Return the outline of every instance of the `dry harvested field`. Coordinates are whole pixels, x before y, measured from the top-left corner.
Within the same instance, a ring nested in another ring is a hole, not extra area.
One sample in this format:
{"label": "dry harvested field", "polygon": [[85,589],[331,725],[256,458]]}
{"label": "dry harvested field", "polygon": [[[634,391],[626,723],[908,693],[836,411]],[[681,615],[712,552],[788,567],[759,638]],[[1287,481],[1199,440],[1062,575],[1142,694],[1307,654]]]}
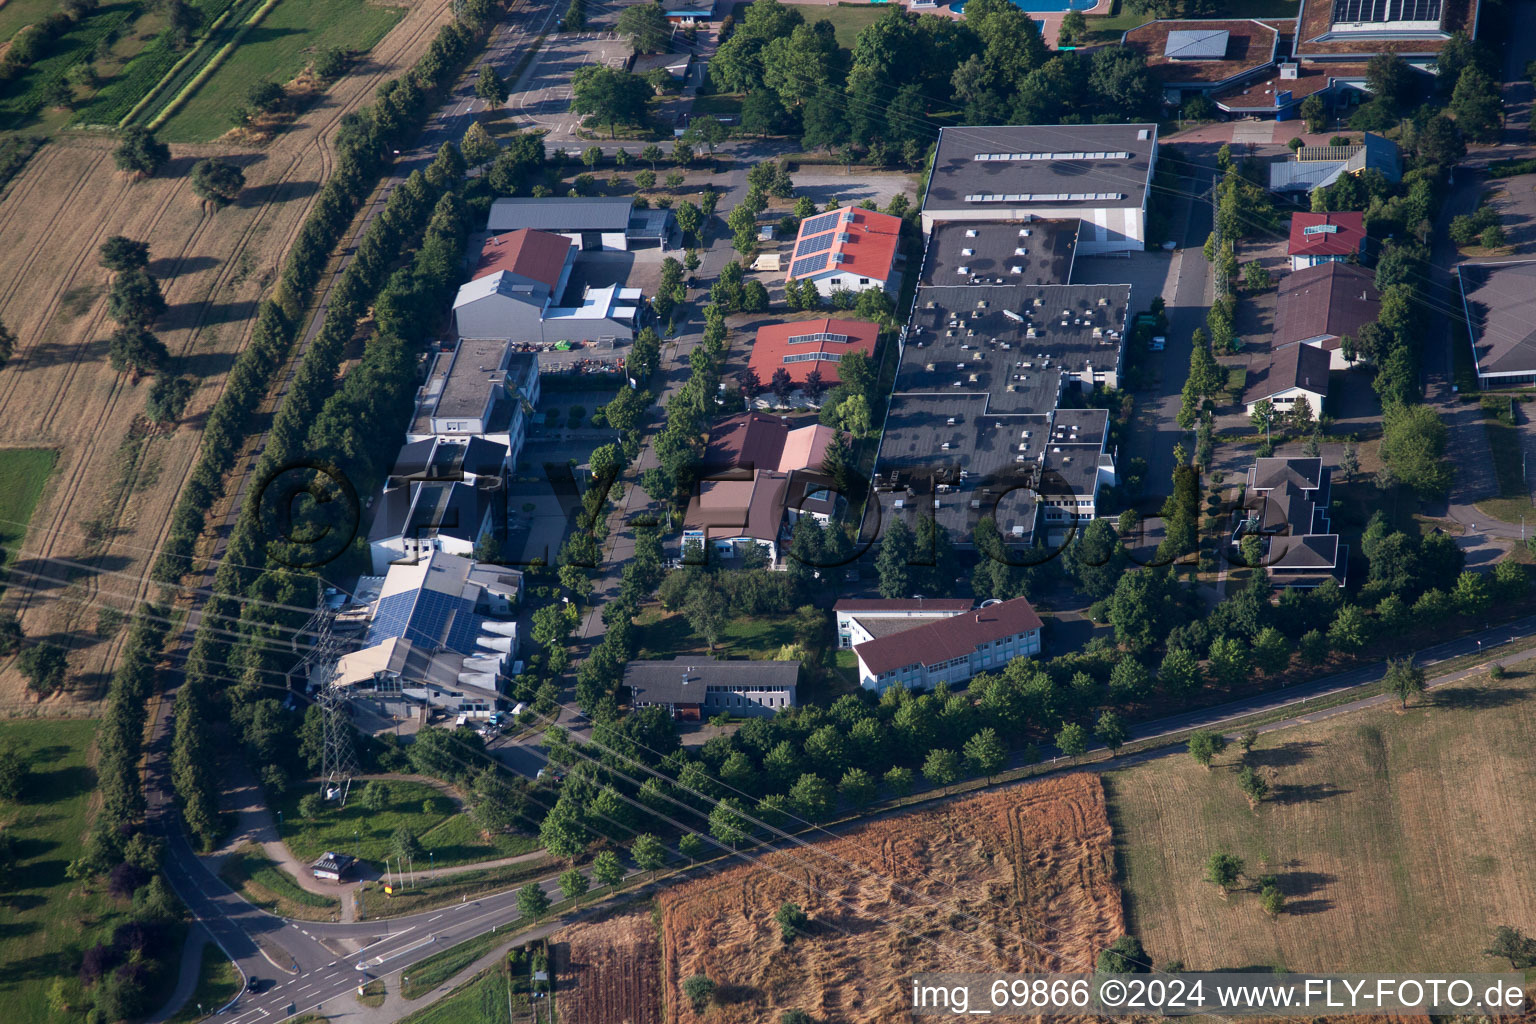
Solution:
{"label": "dry harvested field", "polygon": [[[203,416],[216,399],[235,354],[246,344],[254,314],[332,166],[331,139],[343,114],[370,101],[377,85],[412,64],[450,13],[450,0],[418,2],[360,65],[264,149],[222,145],[174,146],[171,164],[150,180],[134,181],[114,170],[109,140],[68,136],[37,153],[0,204],[0,317],[18,336],[17,354],[0,373],[0,447],[57,447],[59,460],[34,516],[5,601],[20,612],[26,634],[68,646],[74,693],[36,704],[11,666],[0,672],[0,714],[65,714],[97,695],[121,639],[92,636],[100,605],[125,608],[146,591],[144,577],[168,525],[170,509],[195,459]],[[149,434],[141,417],[149,382],[113,372],[108,362],[106,339],[113,326],[105,314],[108,274],[97,263],[97,246],[114,233],[150,242],[150,272],[160,280],[170,309],[154,328],[184,371],[200,381],[182,425],[171,433]],[[218,155],[243,166],[248,186],[236,205],[206,216],[187,179],[192,163],[204,155]]]}
{"label": "dry harvested field", "polygon": [[660,949],[653,919],[647,914],[626,914],[595,922],[574,925],[550,936],[559,975],[561,1015],[584,1024],[661,1024]]}
{"label": "dry harvested field", "polygon": [[[1401,971],[1504,970],[1509,965],[1480,955],[1497,925],[1536,929],[1536,710],[1536,675],[1527,673],[1497,681],[1483,675],[1433,691],[1402,714],[1395,708],[1356,713],[1264,735],[1250,757],[1274,795],[1251,812],[1234,776],[1239,752],[1232,746],[1207,773],[1186,756],[1164,758],[1105,776],[1131,927],[1155,962],[1182,960],[1190,970],[1279,965],[1294,971]],[[1236,892],[1224,900],[1202,878],[1205,859],[1222,848],[1245,859],[1249,876],[1274,873],[1289,899],[1289,911],[1271,922],[1252,893]]]}
{"label": "dry harvested field", "polygon": [[[756,863],[670,890],[659,896],[664,928],[663,976],[668,1024],[700,1021],[680,991],[684,979],[703,972],[716,982],[722,1003],[706,1013],[712,1024],[775,1020],[782,1009],[799,1006],[818,1018],[848,1023],[905,1020],[911,974],[931,970],[1092,970],[1097,952],[1124,932],[1120,890],[1115,883],[1111,831],[1098,776],[1079,773],[946,802],[927,810],[875,821],[837,839],[765,856]],[[783,945],[773,915],[784,902],[798,903],[810,916],[809,931],[790,946]],[[1031,943],[1046,947],[1056,955],[1043,955]]]}

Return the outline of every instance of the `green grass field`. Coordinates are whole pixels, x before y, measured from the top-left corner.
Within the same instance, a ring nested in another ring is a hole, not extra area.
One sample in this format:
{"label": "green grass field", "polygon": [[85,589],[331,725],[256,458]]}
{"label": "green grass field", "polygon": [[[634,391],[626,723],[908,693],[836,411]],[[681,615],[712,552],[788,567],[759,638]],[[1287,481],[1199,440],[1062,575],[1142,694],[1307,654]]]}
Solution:
{"label": "green grass field", "polygon": [[[781,647],[795,641],[793,616],[768,616],[732,618],[725,626],[714,654],[718,657],[769,659],[776,658]],[[654,607],[645,611],[638,617],[640,658],[655,658],[693,652],[705,653],[708,645],[693,632],[682,613],[667,613]]]}
{"label": "green grass field", "polygon": [[57,451],[52,449],[0,449],[0,548],[4,549],[4,564],[10,564],[15,558],[24,538],[29,521],[57,459]]}
{"label": "green grass field", "polygon": [[403,8],[380,6],[361,0],[282,0],[244,39],[225,62],[160,129],[160,138],[173,142],[198,142],[214,140],[232,128],[234,111],[243,104],[252,84],[263,79],[285,84],[303,70],[315,52],[334,46],[360,53],[368,52],[403,16]]}
{"label": "green grass field", "polygon": [[428,994],[432,989],[455,976],[507,938],[507,933],[486,932],[410,965],[402,970],[401,995],[407,999],[416,999]]}
{"label": "green grass field", "polygon": [[14,843],[17,860],[0,881],[0,1018],[11,1024],[52,1024],[59,1019],[47,1007],[46,992],[52,978],[66,977],[79,995],[73,976],[81,953],[119,923],[129,904],[108,896],[100,885],[86,886],[66,879],[65,869],[80,848],[90,817],[95,778],[87,759],[98,724],[87,720],[22,720],[0,722],[0,744],[11,746],[28,759],[31,775],[21,802],[0,801],[0,821]]}
{"label": "green grass field", "polygon": [[265,855],[258,846],[248,845],[229,858],[221,868],[220,877],[252,904],[285,917],[327,921],[338,915],[340,908],[339,900],[311,893],[301,888],[293,878]]}
{"label": "green grass field", "polygon": [[[1104,775],[1129,925],[1157,964],[1179,959],[1190,970],[1280,967],[1295,971],[1507,970],[1507,966],[1480,955],[1497,925],[1528,921],[1536,885],[1536,823],[1529,752],[1536,743],[1536,674],[1528,672],[1501,680],[1479,675],[1416,698],[1403,713],[1394,705],[1264,735],[1249,760],[1270,786],[1271,796],[1252,811],[1236,783],[1241,751],[1231,746],[1207,772],[1182,753]],[[1246,881],[1274,873],[1288,900],[1287,911],[1271,921],[1252,891],[1232,891],[1225,900],[1203,877],[1205,860],[1219,850],[1244,858]]]}
{"label": "green grass field", "polygon": [[[71,121],[75,124],[115,126],[171,69],[177,62],[197,45],[196,39],[186,49],[176,49],[168,35],[162,31],[166,20],[156,11],[152,20],[146,18],[136,25],[137,34],[149,41],[111,73],[104,76],[95,93],[79,107]],[[211,26],[229,9],[234,0],[192,0],[191,6],[200,18],[198,33],[205,35]]]}
{"label": "green grass field", "polygon": [[91,56],[98,44],[110,34],[116,34],[132,48],[141,45],[137,34],[129,31],[141,11],[140,5],[120,1],[115,3],[104,3],[50,44],[46,56],[31,66],[18,78],[7,85],[0,99],[0,131],[20,130],[49,131],[67,121],[70,113],[46,105],[44,97],[48,88],[56,81],[64,78],[70,68]]}
{"label": "green grass field", "polygon": [[430,797],[448,807],[448,799],[435,789],[419,783],[389,781],[390,804],[378,813],[363,808],[357,786],[344,809],[329,804],[319,820],[307,821],[298,813],[298,802],[305,792],[290,792],[278,803],[283,819],[279,829],[283,840],[300,860],[311,861],[329,850],[345,852],[381,866],[390,853],[392,835],[400,826],[408,827],[432,856],[414,865],[419,870],[429,866],[445,867],[516,855],[536,846],[536,840],[518,836],[498,836],[492,843],[484,840],[465,815],[458,811],[426,813],[422,803]]}
{"label": "green grass field", "polygon": [[241,989],[241,979],[235,968],[223,955],[215,944],[210,943],[203,945],[197,986],[183,1009],[170,1019],[169,1024],[190,1024],[226,1005]]}
{"label": "green grass field", "polygon": [[808,8],[801,11],[807,23],[812,25],[821,20],[828,20],[834,25],[839,46],[851,51],[858,34],[862,29],[878,20],[885,11],[885,5],[873,5],[820,7]]}
{"label": "green grass field", "polygon": [[51,0],[7,0],[4,6],[0,6],[0,41],[8,41],[20,28],[41,20],[58,9],[58,4]]}
{"label": "green grass field", "polygon": [[[403,1024],[461,1024],[465,1021],[473,1021],[477,1024],[510,1024],[509,982],[506,971],[500,967],[493,967],[477,975],[443,999],[405,1018]],[[526,1008],[526,997],[520,1000]]]}

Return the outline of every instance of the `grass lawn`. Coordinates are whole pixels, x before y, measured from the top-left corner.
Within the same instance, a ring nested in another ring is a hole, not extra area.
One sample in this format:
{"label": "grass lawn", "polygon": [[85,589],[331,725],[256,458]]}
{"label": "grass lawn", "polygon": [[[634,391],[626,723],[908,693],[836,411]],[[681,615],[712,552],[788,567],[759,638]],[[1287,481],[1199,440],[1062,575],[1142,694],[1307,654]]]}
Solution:
{"label": "grass lawn", "polygon": [[460,972],[501,943],[506,941],[508,933],[504,931],[483,933],[415,963],[402,970],[401,995],[408,1000],[419,998]]}
{"label": "grass lawn", "polygon": [[162,141],[197,142],[214,140],[232,128],[234,111],[243,104],[253,82],[264,79],[284,84],[294,78],[309,62],[313,53],[333,45],[365,54],[400,20],[404,9],[394,6],[380,6],[360,0],[282,0],[258,26],[253,27],[229,58],[184,104],[158,133]]}
{"label": "grass lawn", "polygon": [[[1188,970],[1276,967],[1297,971],[1505,970],[1481,953],[1496,926],[1528,918],[1536,886],[1536,817],[1528,751],[1536,741],[1536,676],[1528,672],[1497,681],[1483,674],[1424,695],[1401,713],[1395,705],[1264,735],[1249,760],[1270,785],[1271,797],[1251,811],[1234,778],[1241,754],[1234,745],[1206,772],[1186,756],[1170,757],[1105,774],[1129,926],[1157,963],[1180,959]],[[1266,918],[1253,891],[1235,891],[1224,900],[1203,877],[1203,863],[1216,850],[1244,858],[1246,880],[1275,873],[1289,906],[1276,920]]]}
{"label": "grass lawn", "polygon": [[720,93],[695,96],[692,113],[739,117],[744,94],[734,93]]}
{"label": "grass lawn", "polygon": [[[730,620],[725,627],[714,653],[716,657],[771,659],[777,657],[781,647],[795,641],[793,615],[742,617]],[[656,658],[693,652],[707,653],[707,643],[693,632],[682,613],[667,613],[656,606],[643,612],[638,618],[640,658]]]}
{"label": "grass lawn", "polygon": [[482,972],[441,1000],[405,1018],[403,1024],[460,1024],[465,1021],[473,1021],[477,1024],[510,1024],[509,981],[506,970],[498,966]]}
{"label": "grass lawn", "polygon": [[266,856],[258,846],[250,843],[228,859],[220,872],[220,877],[249,902],[284,917],[324,921],[333,920],[340,912],[339,900],[308,892],[299,886],[296,880]]}
{"label": "grass lawn", "polygon": [[[488,843],[471,828],[460,825],[438,832],[440,827],[462,816],[458,810],[424,812],[423,803],[430,797],[448,807],[448,799],[438,790],[419,783],[392,781],[388,784],[391,799],[385,810],[374,812],[362,807],[360,787],[355,787],[345,809],[330,803],[317,821],[306,821],[298,812],[298,801],[308,790],[290,792],[278,803],[283,817],[279,829],[284,841],[301,861],[312,861],[328,850],[346,852],[382,867],[385,857],[390,855],[392,835],[402,825],[413,832],[426,850],[435,852],[431,863],[438,868],[514,855],[528,850],[529,839],[505,836]],[[417,863],[418,870],[429,864]]]}
{"label": "grass lawn", "polygon": [[58,10],[58,4],[52,0],[8,0],[0,9],[0,42],[9,41],[19,29],[26,25],[39,21]]}
{"label": "grass lawn", "polygon": [[107,937],[113,927],[127,917],[128,903],[108,896],[102,887],[71,882],[65,875],[66,867],[80,847],[91,816],[95,777],[87,759],[98,725],[89,720],[20,720],[0,722],[0,745],[11,746],[29,762],[31,775],[22,802],[0,801],[0,822],[15,845],[16,863],[6,871],[0,892],[0,1018],[11,1024],[50,1024],[57,1019],[47,1008],[46,991],[53,978],[66,977],[76,1005],[81,1001],[75,971],[84,949]]}
{"label": "grass lawn", "polygon": [[1522,514],[1536,523],[1536,508],[1533,508],[1524,477],[1523,456],[1518,429],[1500,419],[1485,406],[1484,424],[1499,485],[1500,497],[1477,503],[1476,507],[1486,515],[1508,522],[1519,522]]}
{"label": "grass lawn", "polygon": [[884,5],[869,4],[857,6],[816,7],[801,12],[807,23],[812,25],[821,20],[830,21],[835,26],[838,45],[845,50],[851,50],[860,31],[880,18],[886,10]]}
{"label": "grass lawn", "polygon": [[385,982],[381,979],[376,979],[367,983],[360,994],[354,995],[359,1004],[371,1008],[377,1008],[383,1005],[386,998],[386,991]]}
{"label": "grass lawn", "polygon": [[57,451],[53,449],[0,449],[0,546],[4,551],[4,565],[14,561],[26,532],[28,523],[57,459]]}
{"label": "grass lawn", "polygon": [[405,916],[444,906],[460,904],[466,896],[473,900],[485,894],[518,886],[531,879],[545,877],[558,872],[559,864],[550,858],[539,858],[527,862],[495,868],[458,873],[431,880],[421,881],[415,886],[397,890],[394,895],[386,895],[379,884],[369,883],[363,887],[363,909],[367,919]]}
{"label": "grass lawn", "polygon": [[207,943],[202,948],[201,963],[197,985],[191,997],[181,1011],[171,1018],[169,1024],[188,1024],[214,1012],[228,1003],[241,989],[240,977],[233,964],[229,962],[215,944]]}

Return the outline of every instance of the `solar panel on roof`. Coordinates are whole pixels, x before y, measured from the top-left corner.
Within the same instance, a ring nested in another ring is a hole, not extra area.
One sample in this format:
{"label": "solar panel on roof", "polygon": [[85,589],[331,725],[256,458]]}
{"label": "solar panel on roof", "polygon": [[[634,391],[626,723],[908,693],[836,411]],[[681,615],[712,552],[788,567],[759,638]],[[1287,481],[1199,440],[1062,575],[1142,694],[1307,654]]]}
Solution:
{"label": "solar panel on roof", "polygon": [[1441,0],[1333,0],[1333,22],[1338,23],[1387,23],[1407,21],[1439,23],[1441,15]]}
{"label": "solar panel on roof", "polygon": [[790,276],[797,277],[825,270],[829,262],[829,253],[823,252],[795,261],[792,265]]}
{"label": "solar panel on roof", "polygon": [[841,215],[841,210],[811,218],[802,224],[801,232],[803,236],[831,230],[836,226]]}
{"label": "solar panel on roof", "polygon": [[830,233],[824,233],[818,236],[801,241],[795,250],[794,257],[798,258],[826,250],[833,244],[834,235]]}

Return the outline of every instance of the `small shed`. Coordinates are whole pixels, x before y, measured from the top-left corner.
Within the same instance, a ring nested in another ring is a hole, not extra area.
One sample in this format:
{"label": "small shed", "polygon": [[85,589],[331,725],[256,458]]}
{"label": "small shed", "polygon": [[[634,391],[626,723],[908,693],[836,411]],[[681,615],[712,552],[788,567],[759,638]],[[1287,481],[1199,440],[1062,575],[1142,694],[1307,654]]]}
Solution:
{"label": "small shed", "polygon": [[326,851],[312,866],[313,875],[316,879],[337,882],[342,881],[351,870],[356,862],[356,858],[348,854]]}

